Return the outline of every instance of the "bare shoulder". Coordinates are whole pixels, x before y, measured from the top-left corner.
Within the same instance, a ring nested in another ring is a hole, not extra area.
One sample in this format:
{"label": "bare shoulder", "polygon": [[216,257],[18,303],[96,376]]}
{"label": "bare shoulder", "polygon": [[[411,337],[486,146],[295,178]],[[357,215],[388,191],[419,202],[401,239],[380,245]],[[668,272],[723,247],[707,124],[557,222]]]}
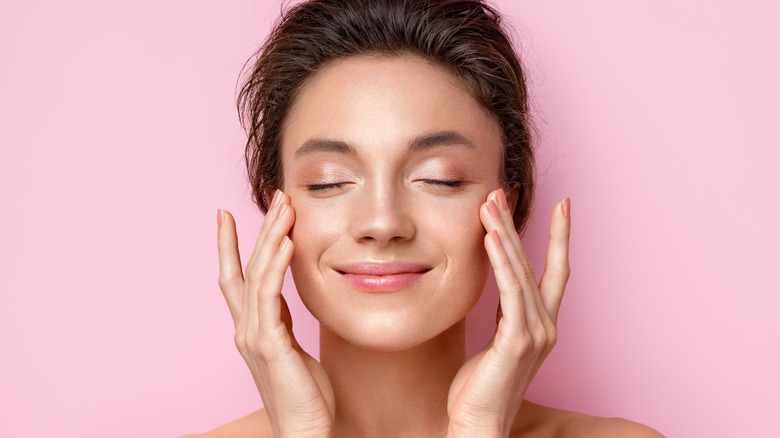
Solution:
{"label": "bare shoulder", "polygon": [[621,418],[598,417],[570,411],[543,406],[528,401],[524,401],[513,425],[512,436],[535,437],[556,437],[643,438],[664,438],[659,432],[645,425]]}
{"label": "bare shoulder", "polygon": [[255,437],[274,437],[273,431],[264,408],[239,418],[207,432],[199,434],[185,435],[179,438],[226,438]]}

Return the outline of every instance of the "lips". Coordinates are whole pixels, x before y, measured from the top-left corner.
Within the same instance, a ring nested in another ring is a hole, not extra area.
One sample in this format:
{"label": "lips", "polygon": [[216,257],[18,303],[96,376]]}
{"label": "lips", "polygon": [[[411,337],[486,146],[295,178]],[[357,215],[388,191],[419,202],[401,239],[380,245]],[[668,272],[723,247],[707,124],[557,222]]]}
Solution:
{"label": "lips", "polygon": [[428,265],[405,261],[393,261],[391,262],[364,262],[340,265],[333,268],[347,283],[355,289],[366,292],[391,292],[403,290],[409,287],[433,268]]}

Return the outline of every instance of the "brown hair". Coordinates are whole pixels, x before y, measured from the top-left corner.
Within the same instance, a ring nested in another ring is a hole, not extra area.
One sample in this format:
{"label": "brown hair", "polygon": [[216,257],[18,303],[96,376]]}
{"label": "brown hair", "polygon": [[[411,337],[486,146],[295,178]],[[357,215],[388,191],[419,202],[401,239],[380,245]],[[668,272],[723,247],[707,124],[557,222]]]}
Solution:
{"label": "brown hair", "polygon": [[270,200],[265,198],[264,191],[282,187],[281,134],[286,114],[304,82],[325,63],[339,58],[365,54],[416,55],[439,64],[450,70],[497,120],[502,131],[504,147],[500,181],[504,188],[520,187],[514,218],[517,229],[522,230],[530,214],[535,182],[532,132],[524,70],[502,25],[499,13],[481,0],[309,0],[285,10],[264,44],[247,63],[245,81],[239,92],[237,103],[242,124],[248,135],[245,154],[248,175],[255,203],[265,213]]}

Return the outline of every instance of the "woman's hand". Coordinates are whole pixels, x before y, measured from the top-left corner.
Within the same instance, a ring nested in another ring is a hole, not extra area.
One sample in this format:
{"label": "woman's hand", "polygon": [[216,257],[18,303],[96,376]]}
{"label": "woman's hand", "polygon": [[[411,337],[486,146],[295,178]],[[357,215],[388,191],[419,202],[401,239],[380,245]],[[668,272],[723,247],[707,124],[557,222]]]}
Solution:
{"label": "woman's hand", "polygon": [[235,223],[230,213],[220,210],[218,215],[219,283],[228,305],[235,325],[235,343],[250,370],[265,406],[276,437],[328,436],[332,429],[335,402],[332,388],[322,365],[303,351],[294,338],[290,313],[281,292],[284,276],[293,254],[293,243],[287,235],[295,220],[288,196],[277,190],[264,221],[253,252],[246,267],[246,278],[242,272]]}
{"label": "woman's hand", "polygon": [[450,389],[448,400],[449,425],[448,436],[507,437],[529,385],[546,357],[556,343],[556,324],[558,312],[569,274],[568,247],[570,228],[570,201],[566,199],[557,204],[553,212],[545,269],[538,286],[530,263],[523,250],[519,236],[514,227],[512,215],[508,208],[503,189],[488,194],[488,201],[480,207],[480,217],[487,231],[485,246],[493,268],[500,294],[496,333],[487,347],[464,364],[456,376]]}

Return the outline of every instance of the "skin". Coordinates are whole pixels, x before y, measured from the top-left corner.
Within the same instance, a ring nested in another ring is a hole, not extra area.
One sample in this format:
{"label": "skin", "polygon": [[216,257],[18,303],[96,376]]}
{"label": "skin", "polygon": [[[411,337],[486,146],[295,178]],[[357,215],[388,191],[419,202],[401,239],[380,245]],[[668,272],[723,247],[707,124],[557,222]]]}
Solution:
{"label": "skin", "polygon": [[[599,418],[540,406],[523,400],[527,388],[556,341],[556,319],[569,273],[568,248],[571,203],[566,198],[553,208],[546,267],[538,283],[511,220],[518,189],[503,191],[498,182],[502,138],[496,121],[449,72],[418,57],[360,56],[336,61],[321,68],[303,87],[287,118],[282,141],[283,191],[276,192],[245,270],[241,270],[235,223],[229,212],[219,211],[220,284],[236,327],[235,343],[251,372],[266,408],[199,436],[426,436],[601,436],[661,437],[654,430],[625,420]],[[342,263],[411,260],[429,269],[408,287],[394,292],[368,293],[352,288],[336,269]],[[496,334],[483,351],[465,361],[465,316],[479,298],[492,265],[500,293]],[[284,272],[289,265],[304,304],[321,323],[320,363],[304,352],[292,336],[292,322],[281,292]]]}

